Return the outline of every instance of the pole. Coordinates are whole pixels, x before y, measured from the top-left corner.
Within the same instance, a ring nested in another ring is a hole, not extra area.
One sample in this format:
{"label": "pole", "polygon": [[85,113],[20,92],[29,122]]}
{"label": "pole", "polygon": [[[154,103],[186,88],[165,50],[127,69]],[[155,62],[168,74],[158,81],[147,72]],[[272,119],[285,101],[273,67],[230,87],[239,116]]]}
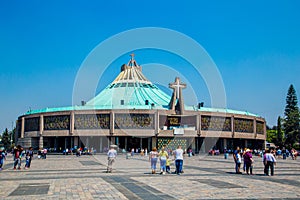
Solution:
{"label": "pole", "polygon": [[12,120],[12,128],[10,140],[10,144],[12,147],[12,140],[13,142],[12,138],[13,130],[13,126],[14,124]]}

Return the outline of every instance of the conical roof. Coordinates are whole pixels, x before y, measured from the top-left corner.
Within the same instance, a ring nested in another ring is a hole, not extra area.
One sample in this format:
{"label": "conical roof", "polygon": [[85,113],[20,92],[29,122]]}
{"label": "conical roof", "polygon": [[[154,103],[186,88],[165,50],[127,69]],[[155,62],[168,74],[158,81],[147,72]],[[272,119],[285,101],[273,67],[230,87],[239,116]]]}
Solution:
{"label": "conical roof", "polygon": [[168,105],[170,101],[171,97],[165,93],[152,83],[143,75],[142,71],[142,67],[138,65],[134,59],[134,55],[131,53],[131,58],[127,65],[126,64],[122,65],[120,74],[116,78],[116,79],[103,90],[95,97],[86,103],[86,106],[91,106],[104,108],[111,109],[148,109],[152,108],[161,109],[168,109]]}

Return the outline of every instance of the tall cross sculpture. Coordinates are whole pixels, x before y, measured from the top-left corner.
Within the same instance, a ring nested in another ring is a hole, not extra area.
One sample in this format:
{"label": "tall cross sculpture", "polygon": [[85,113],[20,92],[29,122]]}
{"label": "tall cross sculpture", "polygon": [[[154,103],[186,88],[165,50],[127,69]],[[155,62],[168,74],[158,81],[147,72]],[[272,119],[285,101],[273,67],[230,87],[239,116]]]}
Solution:
{"label": "tall cross sculpture", "polygon": [[[168,87],[173,89],[173,93],[171,101],[169,105],[170,109],[174,110],[182,114],[184,113],[184,102],[182,93],[182,89],[186,88],[186,84],[180,82],[180,78],[178,77],[176,77],[174,83],[170,83]],[[177,108],[176,110],[174,109]]]}

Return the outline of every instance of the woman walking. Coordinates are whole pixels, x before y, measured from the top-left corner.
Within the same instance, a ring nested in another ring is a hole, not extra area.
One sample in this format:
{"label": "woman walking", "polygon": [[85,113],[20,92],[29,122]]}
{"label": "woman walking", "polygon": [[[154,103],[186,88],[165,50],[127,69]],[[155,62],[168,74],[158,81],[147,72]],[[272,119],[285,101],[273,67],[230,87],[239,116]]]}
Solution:
{"label": "woman walking", "polygon": [[166,152],[164,146],[159,153],[160,162],[161,172],[160,174],[165,174],[166,170],[166,162],[168,158],[168,155],[167,150]]}
{"label": "woman walking", "polygon": [[156,166],[158,157],[158,153],[156,148],[154,147],[150,153],[149,154],[149,160],[151,163],[152,174],[155,174],[156,170]]}
{"label": "woman walking", "polygon": [[250,149],[246,149],[244,156],[244,160],[246,171],[246,172],[249,176],[249,169],[250,171],[251,176],[253,174],[252,172],[252,168],[253,160],[252,155]]}

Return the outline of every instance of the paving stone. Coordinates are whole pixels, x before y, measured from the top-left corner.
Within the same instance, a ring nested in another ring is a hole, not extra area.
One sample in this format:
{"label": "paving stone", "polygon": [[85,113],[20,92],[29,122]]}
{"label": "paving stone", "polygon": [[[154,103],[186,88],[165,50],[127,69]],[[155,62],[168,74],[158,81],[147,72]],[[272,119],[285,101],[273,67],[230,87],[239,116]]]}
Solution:
{"label": "paving stone", "polygon": [[[106,155],[87,156],[75,157],[77,156],[49,155],[46,160],[36,159],[32,160],[32,167],[28,170],[24,170],[16,171],[12,169],[12,158],[10,154],[4,164],[4,169],[0,173],[1,188],[0,193],[0,199],[102,199],[194,199],[300,199],[300,183],[299,179],[300,173],[300,161],[291,159],[283,160],[279,159],[275,169],[275,177],[263,176],[263,164],[260,157],[255,157],[254,170],[255,175],[251,176],[244,174],[240,175],[234,174],[234,163],[232,159],[225,160],[223,156],[207,156],[203,155],[184,158],[184,173],[179,176],[172,174],[161,175],[157,174],[151,174],[150,163],[147,157],[136,156],[132,159],[126,159],[125,155],[119,155],[116,160],[113,173],[105,173],[107,163],[107,159]],[[174,171],[174,162],[171,166],[171,171]],[[159,162],[157,166],[159,169]]]}

